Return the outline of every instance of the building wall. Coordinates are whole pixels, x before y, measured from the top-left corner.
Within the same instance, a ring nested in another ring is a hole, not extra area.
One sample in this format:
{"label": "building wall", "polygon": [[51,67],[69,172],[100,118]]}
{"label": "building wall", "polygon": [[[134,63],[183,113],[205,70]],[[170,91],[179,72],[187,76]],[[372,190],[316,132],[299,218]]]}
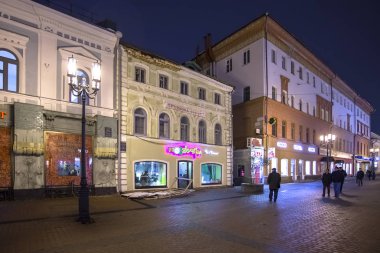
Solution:
{"label": "building wall", "polygon": [[[7,113],[6,117],[8,129],[3,130],[10,134],[9,139],[2,142],[6,143],[10,138],[12,150],[9,154],[5,153],[11,162],[2,163],[1,173],[6,174],[7,182],[15,192],[15,197],[43,196],[45,188],[53,186],[67,186],[73,183],[79,185],[79,175],[57,175],[61,165],[65,163],[65,169],[74,169],[78,160],[78,147],[66,148],[64,152],[52,152],[53,144],[62,144],[53,142],[46,136],[60,136],[64,139],[72,140],[80,147],[82,105],[70,101],[70,90],[67,78],[67,67],[68,57],[74,56],[78,62],[78,67],[91,78],[92,63],[98,61],[102,66],[101,90],[86,108],[86,130],[89,156],[88,168],[89,183],[100,189],[106,187],[115,189],[115,180],[106,179],[108,174],[114,175],[117,152],[117,112],[114,102],[116,93],[114,79],[114,49],[121,35],[114,31],[110,31],[74,18],[34,2],[25,0],[9,1],[1,0],[0,33],[0,50],[6,50],[15,56],[18,63],[16,92],[5,88],[0,91],[0,105]],[[53,180],[50,176],[54,174],[58,177]]]}
{"label": "building wall", "polygon": [[[121,140],[125,143],[126,149],[121,152],[121,169],[118,175],[121,183],[121,191],[127,191],[136,190],[135,183],[135,164],[142,161],[159,161],[167,164],[168,182],[173,183],[174,177],[179,176],[177,169],[179,160],[193,161],[194,187],[201,187],[200,176],[200,168],[202,163],[214,163],[222,165],[222,171],[223,179],[221,183],[212,186],[232,185],[232,156],[231,152],[232,138],[231,95],[232,87],[221,83],[182,66],[134,48],[123,46],[122,64],[121,125]],[[202,154],[201,157],[177,157],[164,152],[167,145],[178,145],[198,148]],[[146,133],[141,135],[135,133],[135,110],[140,108],[146,112]],[[170,136],[166,140],[159,137],[159,117],[160,113],[166,113],[170,119]],[[180,118],[185,115],[190,121],[189,141],[185,142],[180,140],[181,125]],[[206,124],[206,143],[200,143],[198,124],[202,119]],[[216,123],[222,126],[222,145],[215,145],[214,131]],[[135,81],[135,68],[144,68],[146,75],[145,83]],[[160,73],[168,77],[168,89],[159,88],[159,77]],[[180,81],[186,81],[189,85],[189,92],[187,96],[180,93]],[[206,89],[206,100],[198,99],[198,88]],[[214,93],[220,94],[220,105],[214,103]],[[164,188],[169,188],[170,184],[166,184]],[[175,182],[174,187],[180,187]],[[211,150],[211,154],[206,153]]]}

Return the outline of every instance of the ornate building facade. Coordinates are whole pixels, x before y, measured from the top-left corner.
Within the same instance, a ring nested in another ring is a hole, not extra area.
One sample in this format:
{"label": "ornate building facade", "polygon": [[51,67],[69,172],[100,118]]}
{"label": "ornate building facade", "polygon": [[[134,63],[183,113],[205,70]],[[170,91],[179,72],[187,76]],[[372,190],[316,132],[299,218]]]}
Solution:
{"label": "ornate building facade", "polygon": [[15,198],[33,195],[43,196],[49,189],[79,185],[81,137],[81,99],[77,98],[67,83],[67,71],[68,57],[76,57],[78,67],[77,76],[83,81],[89,82],[92,74],[91,66],[93,62],[101,63],[101,89],[94,99],[89,99],[87,104],[86,161],[86,168],[89,184],[99,192],[103,190],[112,191],[116,190],[115,173],[115,160],[117,156],[117,112],[114,100],[116,90],[114,66],[120,33],[101,28],[74,18],[32,1],[24,0],[7,1],[1,0],[0,11],[0,141],[1,156],[0,167],[0,188],[9,192],[14,192]]}
{"label": "ornate building facade", "polygon": [[121,51],[121,104],[120,108],[121,124],[120,169],[117,174],[121,191],[128,191],[167,188],[186,188],[187,186],[196,188],[232,185],[232,116],[231,99],[232,87],[178,64],[124,44]]}

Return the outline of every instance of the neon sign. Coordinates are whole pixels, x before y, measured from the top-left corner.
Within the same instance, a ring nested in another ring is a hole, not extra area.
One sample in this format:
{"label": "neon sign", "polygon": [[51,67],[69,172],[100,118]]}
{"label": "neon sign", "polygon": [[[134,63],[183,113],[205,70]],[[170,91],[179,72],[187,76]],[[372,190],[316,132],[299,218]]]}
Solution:
{"label": "neon sign", "polygon": [[295,144],[293,146],[294,150],[302,151],[303,150],[302,146]]}
{"label": "neon sign", "polygon": [[278,141],[277,144],[278,147],[285,148],[287,147],[287,143]]}
{"label": "neon sign", "polygon": [[308,147],[308,151],[313,153],[317,151],[316,150],[314,147]]}
{"label": "neon sign", "polygon": [[217,155],[220,153],[210,150],[206,149],[204,150],[206,154],[211,155]]}
{"label": "neon sign", "polygon": [[193,159],[198,158],[199,158],[202,156],[202,152],[200,148],[196,147],[190,147],[186,145],[181,145],[177,146],[166,146],[166,153],[169,154],[177,156],[189,156],[193,158]]}

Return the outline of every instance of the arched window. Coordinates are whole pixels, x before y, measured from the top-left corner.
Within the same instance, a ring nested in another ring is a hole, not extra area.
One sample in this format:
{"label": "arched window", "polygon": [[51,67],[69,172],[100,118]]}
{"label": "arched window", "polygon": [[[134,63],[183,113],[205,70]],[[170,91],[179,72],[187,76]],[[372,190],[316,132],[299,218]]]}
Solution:
{"label": "arched window", "polygon": [[207,141],[206,129],[206,125],[205,121],[201,120],[199,123],[198,128],[199,142],[202,143],[206,143]]}
{"label": "arched window", "polygon": [[222,131],[221,126],[220,124],[216,124],[215,127],[214,131],[215,145],[222,145]]}
{"label": "arched window", "polygon": [[169,116],[165,113],[161,113],[159,117],[159,136],[160,138],[164,138],[169,139],[170,137],[170,120]]}
{"label": "arched window", "polygon": [[[84,82],[88,85],[89,85],[89,78],[87,74],[83,71],[79,69],[77,71],[77,78],[78,84]],[[74,90],[70,88],[70,102],[77,103],[82,103],[82,99],[80,94],[77,94]],[[89,105],[89,98],[86,94],[86,105]]]}
{"label": "arched window", "polygon": [[18,82],[18,78],[19,62],[16,56],[16,55],[9,51],[4,49],[0,49],[0,90],[2,90],[14,92],[18,92],[19,88]]}
{"label": "arched window", "polygon": [[180,132],[180,140],[185,141],[189,141],[189,132],[190,128],[189,121],[187,117],[183,116],[181,119]]}
{"label": "arched window", "polygon": [[147,120],[146,117],[146,113],[144,109],[140,108],[139,108],[135,110],[134,117],[135,124],[134,127],[134,133],[138,135],[146,135],[146,128],[147,130],[146,124]]}

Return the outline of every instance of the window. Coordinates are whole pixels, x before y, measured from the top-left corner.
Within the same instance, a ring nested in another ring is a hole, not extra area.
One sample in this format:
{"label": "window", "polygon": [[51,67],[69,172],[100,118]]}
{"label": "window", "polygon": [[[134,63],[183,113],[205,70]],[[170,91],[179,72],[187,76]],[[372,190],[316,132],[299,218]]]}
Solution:
{"label": "window", "polygon": [[306,128],[306,143],[310,143],[310,129],[308,128]]}
{"label": "window", "polygon": [[147,130],[146,124],[147,122],[146,117],[146,113],[144,109],[140,108],[139,108],[135,110],[134,117],[135,124],[134,129],[134,133],[138,135],[146,135],[146,128]]}
{"label": "window", "polygon": [[145,83],[145,69],[139,67],[135,67],[135,81],[142,83]]}
{"label": "window", "polygon": [[159,78],[159,87],[164,89],[168,89],[168,77],[164,75],[161,75],[160,73]]}
{"label": "window", "polygon": [[19,87],[18,86],[18,76],[19,62],[17,58],[14,54],[9,51],[4,49],[0,49],[0,90],[2,90],[14,92],[18,92]]}
{"label": "window", "polygon": [[275,100],[276,100],[277,94],[276,95],[277,91],[276,93],[276,87],[272,86],[272,99]]}
{"label": "window", "polygon": [[291,96],[291,107],[294,108],[294,100],[295,100],[294,96]]}
{"label": "window", "polygon": [[250,51],[249,49],[243,53],[243,64],[245,65],[249,63],[250,63]]}
{"label": "window", "polygon": [[203,88],[198,88],[198,98],[202,100],[206,100],[206,90]]}
{"label": "window", "polygon": [[307,101],[306,106],[306,111],[308,115],[309,113],[309,103]]}
{"label": "window", "polygon": [[276,54],[275,50],[272,49],[271,52],[271,57],[272,63],[276,64]]}
{"label": "window", "polygon": [[181,118],[180,122],[180,140],[185,141],[189,141],[189,131],[190,129],[189,122],[188,118],[184,116],[184,117]]}
{"label": "window", "polygon": [[273,124],[272,125],[272,135],[276,137],[277,137],[277,120],[275,119]]}
{"label": "window", "polygon": [[291,123],[291,139],[294,140],[295,140],[295,123]]}
{"label": "window", "polygon": [[232,59],[228,59],[226,63],[226,71],[227,73],[232,71]]}
{"label": "window", "polygon": [[283,55],[282,58],[282,69],[286,70],[286,59]]}
{"label": "window", "polygon": [[221,103],[220,99],[221,100],[220,94],[216,93],[214,93],[214,104],[220,105]]}
{"label": "window", "polygon": [[150,188],[167,188],[167,164],[165,163],[153,161],[143,161],[134,163],[135,181],[135,189]]}
{"label": "window", "polygon": [[206,133],[207,133],[206,129],[206,125],[205,121],[201,120],[199,123],[198,128],[199,142],[202,143],[206,143],[207,141],[207,137]]}
{"label": "window", "polygon": [[316,85],[316,80],[314,75],[313,77],[313,86],[315,89]]}
{"label": "window", "polygon": [[301,98],[299,101],[299,110],[302,111],[303,110],[302,105],[303,102]]}
{"label": "window", "polygon": [[250,87],[248,86],[244,88],[243,95],[243,101],[245,102],[250,100]]}
{"label": "window", "polygon": [[281,133],[282,138],[286,138],[287,125],[286,121],[282,121],[282,135]]}
{"label": "window", "polygon": [[300,66],[298,71],[299,73],[299,77],[302,81],[303,79],[303,70],[301,66]]}
{"label": "window", "polygon": [[220,124],[216,124],[215,126],[214,135],[215,141],[215,145],[222,145],[222,131],[221,126]]}
{"label": "window", "polygon": [[159,136],[160,138],[164,138],[169,139],[170,137],[170,120],[169,116],[165,113],[161,113],[159,117]]}
{"label": "window", "polygon": [[284,89],[282,92],[281,101],[283,104],[287,104],[288,102],[288,95],[286,91]]}
{"label": "window", "polygon": [[211,163],[201,164],[201,184],[204,185],[221,184],[222,182],[222,166],[218,164]]}
{"label": "window", "polygon": [[180,83],[180,87],[181,91],[180,89],[181,94],[188,95],[188,83],[187,83],[183,81],[181,81]]}
{"label": "window", "polygon": [[295,72],[295,65],[293,61],[291,61],[291,72],[294,76]]}
{"label": "window", "polygon": [[310,83],[310,79],[309,72],[307,72],[306,74],[307,80],[308,85]]}
{"label": "window", "polygon": [[[89,85],[89,79],[87,74],[83,71],[79,69],[77,71],[77,80],[78,84],[84,82],[88,85]],[[70,102],[82,104],[82,99],[81,95],[76,92],[70,87]],[[86,94],[86,105],[89,105],[89,98]]]}
{"label": "window", "polygon": [[302,142],[303,140],[303,128],[300,124],[299,129],[299,141]]}

